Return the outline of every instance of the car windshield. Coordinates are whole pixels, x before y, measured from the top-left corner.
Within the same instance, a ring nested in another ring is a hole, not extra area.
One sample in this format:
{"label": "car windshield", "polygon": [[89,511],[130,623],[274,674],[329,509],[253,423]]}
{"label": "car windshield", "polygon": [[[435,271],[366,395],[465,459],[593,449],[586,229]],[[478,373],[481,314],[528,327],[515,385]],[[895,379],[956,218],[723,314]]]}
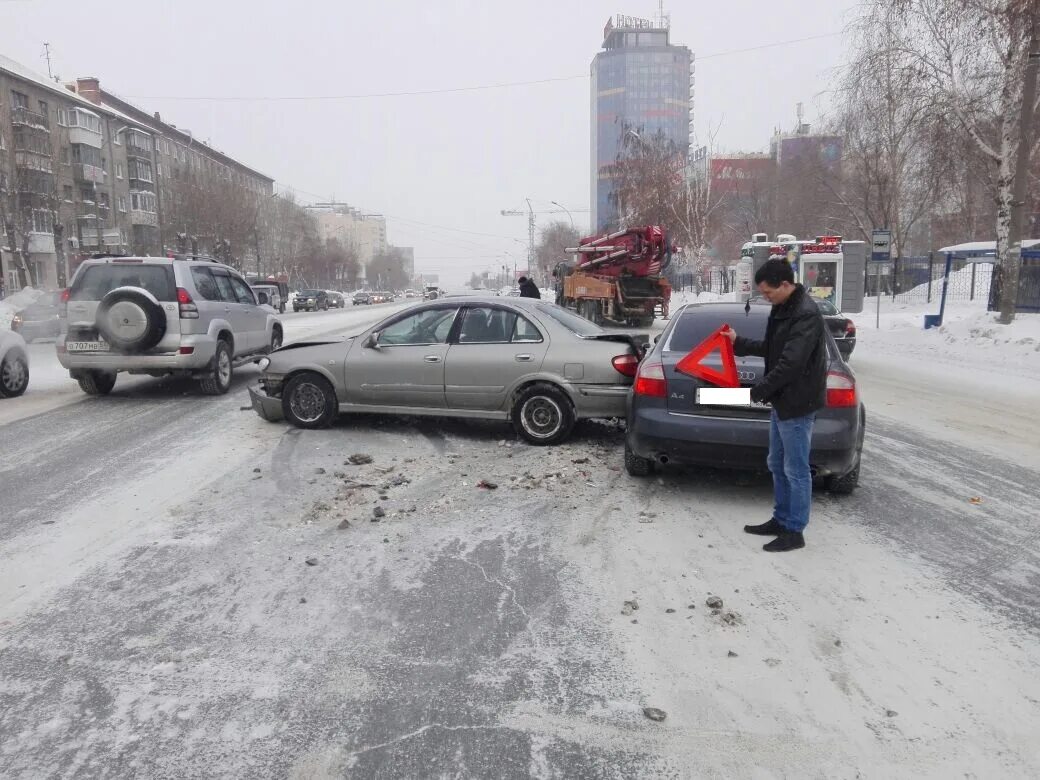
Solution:
{"label": "car windshield", "polygon": [[729,324],[739,335],[759,340],[764,338],[767,319],[766,312],[754,309],[746,315],[741,309],[734,310],[728,307],[722,309],[711,306],[704,307],[692,306],[682,310],[674,324],[664,348],[667,352],[688,352],[707,338],[716,330],[724,324]]}
{"label": "car windshield", "polygon": [[553,304],[542,304],[537,306],[537,311],[550,317],[578,336],[587,337],[598,336],[605,332],[603,329],[586,319],[569,310]]}
{"label": "car windshield", "polygon": [[299,293],[300,296],[309,297],[316,297],[320,292],[316,290],[304,290]]}
{"label": "car windshield", "polygon": [[176,301],[176,293],[171,266],[124,263],[106,263],[87,266],[76,276],[69,295],[70,300],[100,301],[111,291],[120,287],[142,287],[160,301]]}

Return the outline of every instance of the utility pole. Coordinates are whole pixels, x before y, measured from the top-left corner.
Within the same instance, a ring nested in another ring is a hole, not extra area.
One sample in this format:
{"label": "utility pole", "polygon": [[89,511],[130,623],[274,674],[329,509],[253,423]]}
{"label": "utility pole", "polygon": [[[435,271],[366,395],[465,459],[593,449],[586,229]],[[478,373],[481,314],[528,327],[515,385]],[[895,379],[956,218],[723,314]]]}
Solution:
{"label": "utility pole", "polygon": [[49,44],[48,42],[43,42],[44,49],[44,53],[43,57],[46,59],[47,63],[48,77],[52,79],[52,80],[56,80],[53,74],[51,60]]}
{"label": "utility pole", "polygon": [[1019,271],[1021,264],[1021,246],[1025,207],[1028,196],[1028,185],[1030,161],[1034,136],[1033,131],[1034,105],[1036,101],[1038,70],[1040,66],[1040,41],[1037,34],[1038,1],[1030,0],[1031,9],[1029,13],[1030,40],[1024,76],[1017,155],[1013,188],[1008,240],[1009,250],[1007,261],[1000,269],[1000,323],[1009,324],[1014,320],[1017,302]]}

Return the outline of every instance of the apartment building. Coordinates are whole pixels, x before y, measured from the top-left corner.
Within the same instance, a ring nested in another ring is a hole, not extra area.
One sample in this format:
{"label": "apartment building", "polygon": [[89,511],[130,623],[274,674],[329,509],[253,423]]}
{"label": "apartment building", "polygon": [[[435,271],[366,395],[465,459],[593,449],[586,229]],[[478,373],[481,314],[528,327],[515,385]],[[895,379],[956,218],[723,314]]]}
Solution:
{"label": "apartment building", "polygon": [[[273,196],[273,179],[194,138],[192,134],[105,91],[97,78],[83,78],[64,86],[0,54],[0,278],[7,293],[27,284],[50,289],[64,286],[80,261],[94,254],[160,254],[182,248],[188,240],[203,252],[229,237],[230,225],[243,225],[242,214],[261,214],[260,203]],[[258,243],[236,234],[230,251],[238,258],[248,261]]]}
{"label": "apartment building", "polygon": [[320,237],[323,242],[334,239],[355,249],[362,267],[367,267],[375,256],[385,253],[388,247],[386,219],[383,215],[366,213],[345,203],[329,202],[306,207],[317,219]]}

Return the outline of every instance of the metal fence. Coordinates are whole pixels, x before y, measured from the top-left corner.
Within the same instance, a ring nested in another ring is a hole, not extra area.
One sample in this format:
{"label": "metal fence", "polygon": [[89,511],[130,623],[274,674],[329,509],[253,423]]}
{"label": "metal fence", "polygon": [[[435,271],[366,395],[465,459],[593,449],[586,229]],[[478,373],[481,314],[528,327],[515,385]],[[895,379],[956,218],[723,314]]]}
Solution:
{"label": "metal fence", "polygon": [[[936,253],[930,255],[899,258],[883,264],[868,263],[865,272],[865,289],[868,296],[875,296],[879,288],[882,296],[901,302],[933,302],[941,296],[946,256]],[[947,301],[989,301],[994,264],[954,260],[947,288]]]}
{"label": "metal fence", "polygon": [[[1018,290],[1016,310],[1022,312],[1040,313],[1040,251],[1033,249],[1027,249],[1022,252],[1021,265],[1019,269]],[[999,310],[1000,295],[999,282],[996,276],[994,282],[991,287],[988,305],[990,311]]]}

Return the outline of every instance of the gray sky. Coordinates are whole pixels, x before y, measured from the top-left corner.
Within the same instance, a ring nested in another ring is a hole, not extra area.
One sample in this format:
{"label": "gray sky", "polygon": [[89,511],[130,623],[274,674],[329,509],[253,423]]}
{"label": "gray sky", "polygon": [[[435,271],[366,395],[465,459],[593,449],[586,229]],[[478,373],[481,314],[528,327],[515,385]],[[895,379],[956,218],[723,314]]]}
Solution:
{"label": "gray sky", "polygon": [[[653,0],[474,2],[299,0],[294,2],[208,0],[72,2],[68,0],[6,0],[0,3],[0,52],[44,73],[43,41],[51,43],[53,70],[64,79],[97,75],[105,88],[182,127],[297,191],[300,201],[335,198],[387,216],[391,243],[416,246],[417,267],[458,282],[479,271],[526,257],[526,219],[501,217],[499,209],[520,209],[528,196],[537,210],[553,209],[553,199],[574,210],[575,222],[587,224],[589,203],[589,64],[600,47],[605,20],[616,12],[653,18],[658,6]],[[796,102],[804,101],[809,122],[824,108],[834,69],[845,59],[841,36],[753,52],[747,48],[842,30],[856,0],[728,0],[718,3],[687,2],[665,5],[672,18],[672,42],[688,45],[697,55],[696,116],[699,136],[721,122],[716,141],[723,150],[764,150],[774,127],[792,128]],[[431,90],[542,79],[567,79],[542,84],[448,94],[331,100],[181,100],[172,98],[344,95]]]}

